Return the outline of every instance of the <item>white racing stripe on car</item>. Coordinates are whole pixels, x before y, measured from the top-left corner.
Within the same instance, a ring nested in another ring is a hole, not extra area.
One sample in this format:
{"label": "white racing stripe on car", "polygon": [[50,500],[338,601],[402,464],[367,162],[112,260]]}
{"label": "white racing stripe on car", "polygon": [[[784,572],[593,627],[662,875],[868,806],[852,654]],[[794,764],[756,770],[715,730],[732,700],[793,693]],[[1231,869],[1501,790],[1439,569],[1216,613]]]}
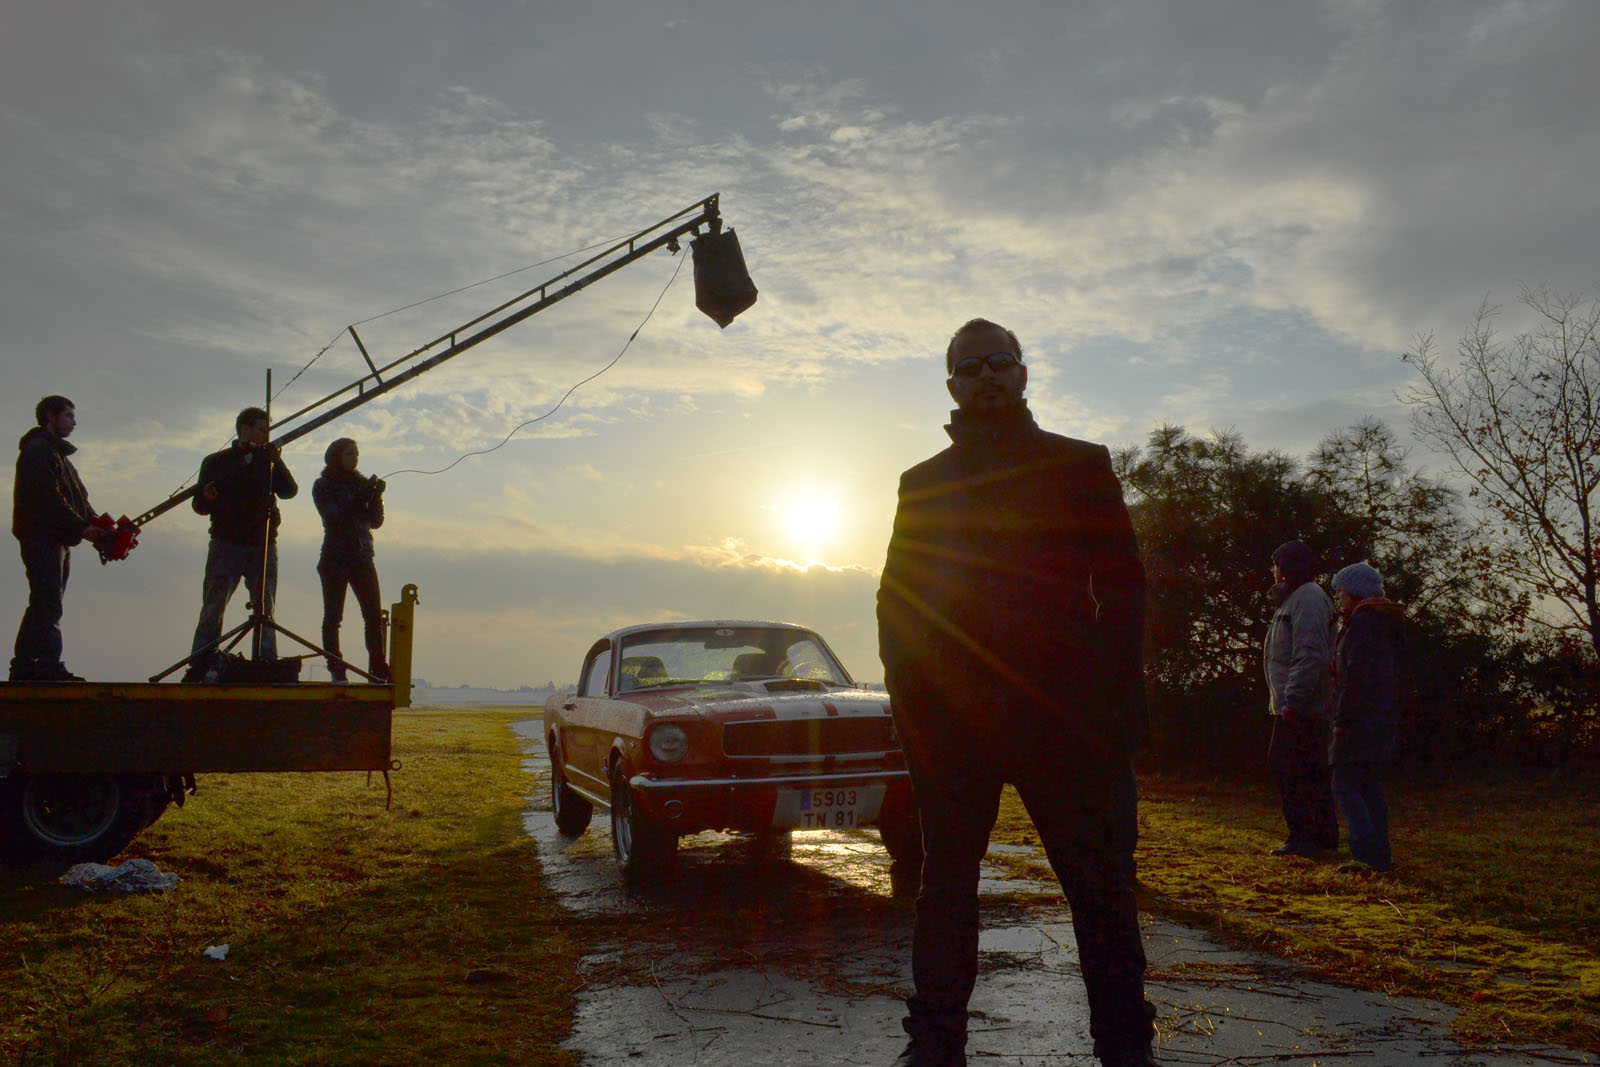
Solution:
{"label": "white racing stripe on car", "polygon": [[878,717],[884,714],[882,702],[868,701],[855,701],[839,702],[816,699],[796,699],[773,703],[774,717],[779,720],[803,720],[836,717]]}

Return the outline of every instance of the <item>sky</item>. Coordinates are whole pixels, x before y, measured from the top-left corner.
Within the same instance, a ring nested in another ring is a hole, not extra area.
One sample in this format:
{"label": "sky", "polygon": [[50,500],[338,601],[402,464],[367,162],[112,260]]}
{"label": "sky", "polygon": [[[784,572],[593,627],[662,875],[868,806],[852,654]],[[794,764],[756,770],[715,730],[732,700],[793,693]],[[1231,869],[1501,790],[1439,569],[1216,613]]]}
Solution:
{"label": "sky", "polygon": [[[382,0],[220,4],[198,0],[9,0],[0,14],[0,411],[20,438],[46,393],[77,403],[76,462],[98,510],[135,516],[191,482],[203,455],[229,442],[237,410],[268,398],[279,417],[357,380],[366,370],[348,325],[380,362],[407,353],[568,268],[577,250],[631,234],[714,193],[742,244],[760,300],[724,331],[698,312],[682,258],[660,251],[285,448],[303,492],[284,506],[277,623],[311,639],[320,633],[319,524],[309,491],[334,436],[358,440],[364,472],[386,476],[388,521],[375,537],[385,602],[418,585],[415,673],[435,686],[570,683],[593,640],[621,625],[684,618],[782,619],[815,626],[859,679],[880,679],[873,608],[901,471],[947,445],[943,346],[974,315],[1002,321],[1022,338],[1032,407],[1044,428],[1114,446],[1139,445],[1164,422],[1304,457],[1323,436],[1370,416],[1407,429],[1405,348],[1431,332],[1447,353],[1486,298],[1513,332],[1521,284],[1590,293],[1600,281],[1600,108],[1600,3],[1472,0],[894,2]],[[183,505],[150,522],[130,559],[108,565],[75,551],[63,626],[68,667],[93,679],[143,679],[186,657],[199,605],[206,522]],[[27,587],[17,556],[0,570],[0,601],[20,620]],[[354,601],[345,618],[345,650],[361,648]]]}

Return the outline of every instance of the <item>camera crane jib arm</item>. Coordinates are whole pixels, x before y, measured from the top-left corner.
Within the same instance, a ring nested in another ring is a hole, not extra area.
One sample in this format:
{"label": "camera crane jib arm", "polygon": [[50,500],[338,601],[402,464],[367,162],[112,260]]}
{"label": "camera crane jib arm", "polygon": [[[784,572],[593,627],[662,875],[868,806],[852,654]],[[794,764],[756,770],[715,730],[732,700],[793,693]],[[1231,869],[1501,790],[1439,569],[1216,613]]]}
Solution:
{"label": "camera crane jib arm", "polygon": [[[723,232],[717,193],[618,242],[598,254],[381,367],[374,362],[353,326],[347,328],[370,369],[365,376],[273,423],[272,438],[281,447],[405,383],[660,248],[678,252],[681,238],[692,233],[697,306],[722,327],[755,302],[757,292],[749,277],[733,228]],[[102,553],[109,558],[123,558],[137,540],[137,529],[194,496],[201,487],[197,484],[175,494],[131,520],[124,517],[117,522],[118,542],[126,541],[126,548]]]}

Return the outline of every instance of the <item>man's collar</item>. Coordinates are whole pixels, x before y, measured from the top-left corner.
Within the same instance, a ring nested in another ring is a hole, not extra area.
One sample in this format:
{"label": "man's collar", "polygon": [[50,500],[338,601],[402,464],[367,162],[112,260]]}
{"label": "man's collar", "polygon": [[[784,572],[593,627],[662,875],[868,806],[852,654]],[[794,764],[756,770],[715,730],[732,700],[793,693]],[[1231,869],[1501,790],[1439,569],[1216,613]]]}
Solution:
{"label": "man's collar", "polygon": [[956,444],[978,446],[1002,445],[1030,437],[1036,427],[1036,423],[1027,405],[1026,399],[1021,399],[1016,407],[994,417],[978,417],[958,408],[951,411],[951,421],[946,427],[947,433]]}
{"label": "man's collar", "polygon": [[68,440],[53,433],[46,426],[36,426],[37,436],[42,438],[52,446],[64,455],[70,456],[76,452],[76,447]]}

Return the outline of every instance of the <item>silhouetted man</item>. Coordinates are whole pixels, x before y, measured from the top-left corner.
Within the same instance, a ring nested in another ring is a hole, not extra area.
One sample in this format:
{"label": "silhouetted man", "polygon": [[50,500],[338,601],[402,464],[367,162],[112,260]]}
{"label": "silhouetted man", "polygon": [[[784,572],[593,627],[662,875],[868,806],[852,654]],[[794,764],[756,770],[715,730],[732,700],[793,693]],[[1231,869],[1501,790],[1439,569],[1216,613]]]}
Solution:
{"label": "silhouetted man", "polygon": [[1144,956],[1135,898],[1136,789],[1129,752],[1143,737],[1145,714],[1141,647],[1145,577],[1132,527],[1106,447],[1045,432],[1037,426],[1023,397],[1028,375],[1016,335],[993,322],[975,318],[956,331],[947,348],[948,390],[958,406],[947,429],[952,446],[902,474],[894,528],[878,598],[880,648],[894,714],[920,808],[924,848],[913,951],[914,992],[903,1024],[911,1038],[900,1067],[964,1065],[968,1002],[976,981],[979,871],[1005,782],[1015,784],[1071,906],[1097,1057],[1112,1067],[1150,1066],[1154,1009],[1143,997]]}
{"label": "silhouetted man", "polygon": [[29,599],[17,635],[9,673],[10,681],[83,681],[62,663],[63,641],[60,626],[65,588],[70,574],[70,548],[86,539],[99,540],[102,531],[91,524],[95,516],[82,481],[69,458],[77,449],[67,440],[76,427],[75,405],[66,397],[54,395],[42,398],[36,406],[36,426],[20,438],[14,485],[12,533],[18,539],[29,586]]}
{"label": "silhouetted man", "polygon": [[[269,417],[265,410],[249,406],[236,417],[237,439],[227,448],[204,458],[198,479],[200,489],[191,500],[194,511],[211,517],[210,539],[203,586],[203,603],[193,640],[188,680],[199,680],[214,670],[208,653],[221,634],[226,607],[241,578],[260,613],[270,617],[277,580],[276,534],[282,519],[274,498],[289,499],[297,494],[298,486],[276,447],[269,442]],[[275,658],[275,633],[270,625],[260,630],[260,653],[263,659]]]}

